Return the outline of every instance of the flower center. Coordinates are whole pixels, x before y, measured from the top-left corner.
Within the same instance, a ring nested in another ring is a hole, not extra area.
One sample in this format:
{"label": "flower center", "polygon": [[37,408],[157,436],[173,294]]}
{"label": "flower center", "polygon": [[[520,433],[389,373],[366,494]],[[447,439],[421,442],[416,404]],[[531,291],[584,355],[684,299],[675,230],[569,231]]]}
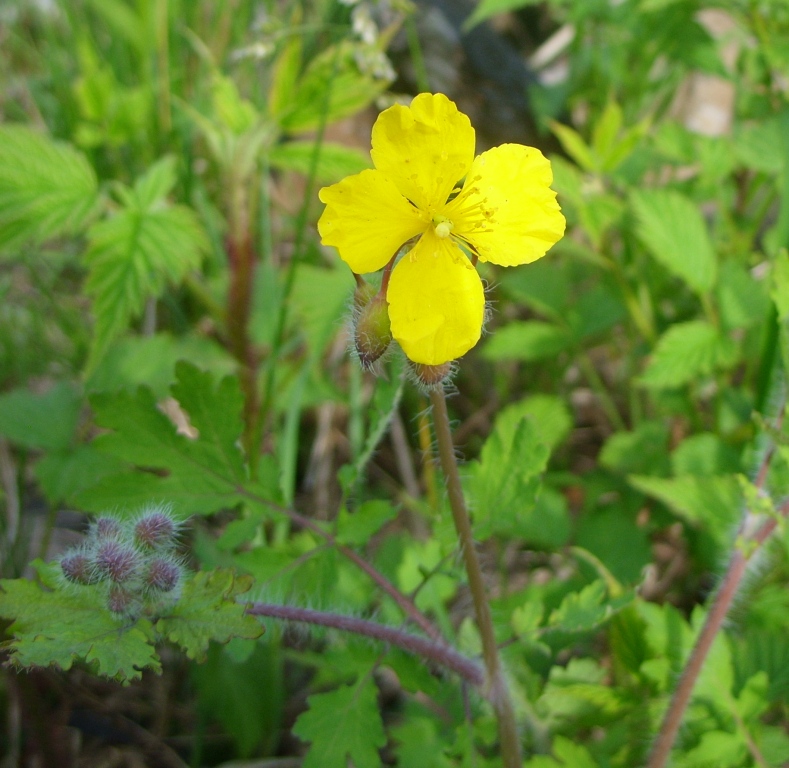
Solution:
{"label": "flower center", "polygon": [[433,222],[436,234],[440,238],[448,238],[454,226],[452,221],[444,216],[438,215],[434,217]]}

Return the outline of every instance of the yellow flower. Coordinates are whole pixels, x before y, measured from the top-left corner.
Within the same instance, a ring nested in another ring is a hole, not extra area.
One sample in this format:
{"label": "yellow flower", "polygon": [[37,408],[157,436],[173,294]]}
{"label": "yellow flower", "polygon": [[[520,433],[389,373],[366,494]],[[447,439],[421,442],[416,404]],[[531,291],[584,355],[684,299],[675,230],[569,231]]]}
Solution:
{"label": "yellow flower", "polygon": [[481,336],[485,303],[483,286],[474,266],[477,260],[504,266],[524,265],[541,257],[564,233],[565,221],[551,188],[552,174],[549,161],[535,148],[505,143],[474,158],[475,134],[469,120],[445,95],[424,93],[415,97],[409,107],[397,105],[382,112],[373,127],[371,156],[375,167],[320,190],[320,200],[327,205],[317,225],[324,244],[335,246],[343,260],[359,275],[384,268],[410,239],[418,238],[412,248],[394,266],[386,291],[392,334],[412,361],[436,366],[459,357],[475,345]]}

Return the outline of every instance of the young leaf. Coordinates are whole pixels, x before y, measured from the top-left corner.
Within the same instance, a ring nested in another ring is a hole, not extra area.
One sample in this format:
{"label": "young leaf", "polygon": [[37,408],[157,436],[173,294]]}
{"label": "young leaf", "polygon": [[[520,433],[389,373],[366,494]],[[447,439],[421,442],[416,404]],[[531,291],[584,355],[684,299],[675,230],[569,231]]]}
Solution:
{"label": "young leaf", "polygon": [[630,200],[638,221],[637,232],[653,256],[669,271],[687,283],[690,288],[700,294],[710,293],[715,283],[717,274],[716,255],[703,218],[696,204],[680,193],[664,189],[635,191]]}
{"label": "young leaf", "polygon": [[385,745],[386,739],[377,703],[377,690],[371,678],[367,675],[360,684],[343,686],[331,692],[310,696],[308,700],[309,709],[300,715],[293,729],[293,733],[312,744],[302,764],[303,768],[347,768],[349,757],[357,768],[377,768],[381,765],[378,750]]}
{"label": "young leaf", "polygon": [[93,369],[116,336],[127,327],[131,319],[140,313],[147,298],[161,295],[166,285],[178,283],[192,269],[196,268],[208,243],[194,211],[184,206],[169,206],[163,198],[174,180],[171,160],[165,159],[150,168],[136,183],[134,189],[123,194],[125,204],[116,215],[93,226],[89,232],[89,246],[84,258],[89,270],[85,290],[93,298],[93,309],[96,320],[95,336],[88,368]]}
{"label": "young leaf", "polygon": [[696,320],[671,326],[659,339],[646,369],[638,380],[643,386],[656,389],[673,388],[687,384],[718,369],[731,367],[737,360],[738,352],[735,342],[706,321]]}
{"label": "young leaf", "polygon": [[541,756],[534,757],[525,764],[525,768],[596,768],[597,765],[584,746],[562,736],[557,736],[554,741],[552,750],[555,757]]}
{"label": "young leaf", "polygon": [[12,249],[27,241],[42,242],[55,237],[79,232],[96,208],[98,201],[96,176],[86,158],[69,145],[54,141],[22,125],[0,125],[0,251]]}
{"label": "young leaf", "polygon": [[68,671],[77,659],[95,665],[95,672],[125,682],[141,677],[142,671],[145,667],[160,671],[161,665],[153,644],[153,633],[150,623],[144,620],[129,624],[113,617],[97,594],[87,588],[49,591],[29,579],[0,580],[0,615],[14,621],[8,631],[13,637],[10,643],[12,664],[19,667],[44,666],[54,665]]}
{"label": "young leaf", "polygon": [[169,640],[179,645],[190,659],[204,660],[210,641],[224,643],[234,637],[254,639],[263,634],[264,628],[258,620],[245,614],[245,605],[234,601],[238,595],[248,591],[253,583],[250,577],[237,577],[231,570],[217,570],[209,572],[199,572],[185,582],[181,596],[169,615],[160,619],[155,626],[156,630]]}

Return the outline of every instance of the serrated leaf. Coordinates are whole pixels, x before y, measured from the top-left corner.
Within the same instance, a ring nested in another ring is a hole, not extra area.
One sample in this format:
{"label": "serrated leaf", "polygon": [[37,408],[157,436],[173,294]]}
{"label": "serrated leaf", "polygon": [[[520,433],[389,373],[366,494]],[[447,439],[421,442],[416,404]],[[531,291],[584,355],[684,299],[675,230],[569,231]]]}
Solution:
{"label": "serrated leaf", "polygon": [[66,449],[72,442],[79,417],[82,399],[77,390],[70,384],[61,382],[43,394],[36,394],[26,389],[19,389],[0,395],[0,435],[19,445],[32,449],[55,450]]}
{"label": "serrated leaf", "polygon": [[1,580],[0,616],[14,620],[8,632],[14,637],[10,644],[12,663],[20,667],[55,665],[67,671],[77,659],[95,665],[96,673],[125,682],[141,677],[143,668],[161,669],[160,661],[154,647],[150,623],[144,620],[129,624],[113,617],[93,589],[46,591],[31,580]]}
{"label": "serrated leaf", "polygon": [[647,367],[638,380],[642,386],[659,389],[680,387],[693,381],[702,376],[710,375],[716,370],[729,368],[737,362],[738,352],[735,342],[706,321],[696,320],[671,326],[659,339]]}
{"label": "serrated leaf", "polygon": [[224,643],[235,637],[254,639],[262,635],[265,629],[257,619],[245,614],[245,606],[234,599],[249,590],[252,584],[252,578],[244,576],[236,576],[232,570],[218,569],[210,572],[198,572],[184,583],[181,596],[169,615],[160,619],[155,626],[156,630],[169,640],[179,645],[189,658],[199,660],[205,657],[210,641]]}
{"label": "serrated leaf", "polygon": [[381,762],[377,751],[386,744],[386,737],[377,704],[377,690],[369,675],[360,684],[344,686],[328,693],[311,695],[308,700],[309,709],[300,715],[292,731],[302,739],[312,742],[301,768],[347,768],[349,757],[356,768],[379,768]]}
{"label": "serrated leaf", "polygon": [[607,589],[604,581],[598,580],[586,586],[579,592],[568,594],[557,609],[552,612],[549,621],[549,625],[554,628],[565,632],[581,632],[590,631],[611,618],[619,611],[632,602],[634,596],[630,594],[625,594],[610,600],[606,599]]}
{"label": "serrated leaf", "polygon": [[229,376],[216,385],[209,375],[182,361],[177,367],[177,382],[174,389],[199,432],[195,440],[179,434],[173,422],[159,410],[153,392],[141,386],[135,395],[125,392],[96,394],[91,399],[98,425],[114,431],[100,436],[91,444],[98,450],[137,466],[165,470],[166,477],[133,470],[108,477],[77,495],[77,502],[87,509],[97,511],[119,504],[136,505],[148,498],[161,498],[173,503],[180,514],[209,513],[239,503],[238,487],[247,482],[243,456],[238,445],[242,400],[237,379]]}
{"label": "serrated leaf", "polygon": [[60,236],[78,233],[96,209],[98,201],[97,184],[95,173],[85,157],[68,144],[57,142],[24,126],[18,125],[0,126],[0,250],[8,250],[27,241],[40,242]]}
{"label": "serrated leaf", "polygon": [[143,308],[147,298],[160,296],[168,284],[178,284],[191,269],[196,269],[208,244],[195,212],[183,205],[168,206],[161,197],[152,199],[153,195],[167,189],[172,180],[170,162],[166,160],[153,166],[136,184],[134,192],[126,195],[126,204],[116,215],[93,226],[89,232],[89,246],[84,258],[89,271],[84,291],[92,298],[96,321],[95,336],[88,368],[92,370],[104,354],[111,342]]}
{"label": "serrated leaf", "polygon": [[637,232],[653,256],[670,272],[684,281],[691,289],[701,294],[709,293],[715,284],[717,273],[717,258],[704,220],[696,204],[679,192],[661,189],[636,191],[631,198],[631,203],[637,219]]}
{"label": "serrated leaf", "polygon": [[[315,178],[319,183],[332,184],[350,175],[356,174],[372,166],[369,156],[358,150],[324,141],[320,146],[315,167]],[[295,171],[306,175],[311,172],[316,149],[314,142],[293,141],[280,144],[272,148],[268,156],[271,166],[280,170]]]}
{"label": "serrated leaf", "polygon": [[540,436],[538,427],[526,418],[522,418],[514,431],[496,429],[485,442],[480,455],[480,460],[469,467],[471,473],[466,485],[473,500],[475,516],[475,534],[482,539],[496,533],[528,538],[537,521],[533,519],[535,499],[540,486],[540,477],[545,468],[550,453]]}
{"label": "serrated leaf", "polygon": [[660,475],[668,473],[669,465],[668,445],[669,439],[668,427],[663,423],[656,421],[644,421],[632,431],[615,433],[608,438],[598,457],[600,465],[608,469],[625,474],[651,474]]}
{"label": "serrated leaf", "polygon": [[396,517],[397,511],[389,502],[372,500],[361,504],[352,515],[343,507],[338,516],[336,538],[338,542],[348,545],[361,545],[369,542],[370,538],[386,523]]}
{"label": "serrated leaf", "polygon": [[436,721],[432,718],[422,717],[412,715],[404,722],[389,730],[396,743],[395,750],[399,765],[410,768],[452,768],[452,764],[443,753],[447,745],[441,737]]}

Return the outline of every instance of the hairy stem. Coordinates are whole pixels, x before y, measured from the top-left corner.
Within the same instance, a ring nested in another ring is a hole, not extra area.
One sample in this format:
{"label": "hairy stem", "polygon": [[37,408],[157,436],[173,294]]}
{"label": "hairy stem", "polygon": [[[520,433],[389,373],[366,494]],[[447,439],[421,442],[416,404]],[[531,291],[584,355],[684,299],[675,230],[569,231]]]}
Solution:
{"label": "hairy stem", "polygon": [[398,647],[410,653],[429,660],[456,673],[466,681],[476,686],[481,686],[484,681],[483,671],[475,662],[467,658],[443,642],[436,642],[411,634],[400,629],[365,620],[333,613],[283,605],[260,603],[252,603],[246,607],[246,613],[323,626],[372,638]]}
{"label": "hairy stem", "polygon": [[433,416],[442,468],[446,479],[449,501],[460,542],[479,629],[481,635],[486,673],[487,694],[497,718],[503,768],[522,768],[522,757],[514,710],[502,669],[494,632],[492,618],[464,498],[454,449],[444,390],[433,390],[430,395],[433,408]]}

